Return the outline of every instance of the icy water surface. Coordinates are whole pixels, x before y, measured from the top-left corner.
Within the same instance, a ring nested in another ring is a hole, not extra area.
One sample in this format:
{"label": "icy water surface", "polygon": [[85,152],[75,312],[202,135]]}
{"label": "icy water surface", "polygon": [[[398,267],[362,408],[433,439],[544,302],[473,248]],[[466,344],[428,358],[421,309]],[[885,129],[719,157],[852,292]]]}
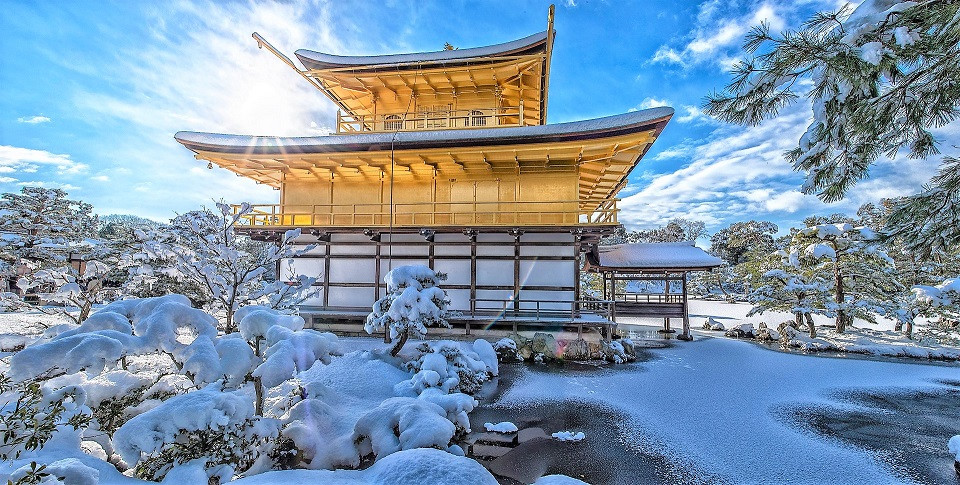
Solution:
{"label": "icy water surface", "polygon": [[855,405],[855,408],[825,407],[800,408],[790,411],[787,417],[800,425],[817,433],[857,447],[872,451],[878,460],[886,464],[902,479],[927,484],[960,484],[960,478],[954,470],[952,457],[943,451],[950,437],[960,433],[960,381],[943,381],[941,387],[930,389],[894,389],[881,392],[873,390],[858,390],[839,393],[834,397],[842,403]]}
{"label": "icy water surface", "polygon": [[960,382],[960,365],[885,358],[836,358],[772,351],[753,344],[727,339],[699,338],[693,342],[644,351],[642,362],[626,365],[591,364],[541,365],[503,365],[500,385],[471,416],[472,428],[482,431],[484,422],[512,421],[521,428],[541,428],[546,436],[560,430],[583,431],[587,437],[578,443],[562,442],[544,437],[526,442],[486,465],[506,483],[529,483],[543,474],[562,473],[593,484],[720,483],[876,484],[899,483],[941,483],[959,485],[945,444],[950,436],[960,433]]}
{"label": "icy water surface", "polygon": [[[608,484],[619,485],[668,483],[681,484],[719,483],[718,477],[708,477],[702,472],[680,464],[657,452],[655,446],[643,446],[643,437],[634,436],[627,440],[622,430],[630,428],[629,417],[608,406],[598,403],[574,398],[530,403],[522,407],[502,406],[494,404],[498,397],[513,385],[518,374],[525,372],[558,374],[568,376],[600,376],[617,372],[627,367],[637,371],[640,364],[617,366],[606,364],[569,362],[562,365],[545,365],[527,366],[523,364],[503,365],[497,389],[483,398],[481,405],[470,414],[471,426],[474,430],[483,430],[486,422],[511,421],[521,429],[538,428],[543,430],[547,436],[522,442],[508,453],[493,460],[481,461],[505,484],[531,483],[541,476],[553,474],[562,474],[580,479],[594,485]],[[556,431],[584,432],[585,438],[578,442],[556,440],[548,436]],[[653,356],[645,351],[638,355],[640,362]]]}

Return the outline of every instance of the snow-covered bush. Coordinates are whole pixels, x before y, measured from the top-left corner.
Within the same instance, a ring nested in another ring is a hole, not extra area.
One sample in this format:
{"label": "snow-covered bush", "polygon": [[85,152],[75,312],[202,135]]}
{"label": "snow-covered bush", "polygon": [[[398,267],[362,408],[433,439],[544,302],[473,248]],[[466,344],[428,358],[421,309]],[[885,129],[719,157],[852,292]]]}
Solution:
{"label": "snow-covered bush", "polygon": [[395,268],[387,273],[384,278],[387,288],[387,294],[373,304],[373,310],[366,318],[365,331],[370,334],[377,332],[388,330],[390,339],[395,339],[396,343],[391,350],[391,355],[397,355],[409,337],[422,338],[426,335],[427,327],[435,326],[450,327],[447,319],[450,315],[448,308],[450,303],[445,293],[438,285],[447,278],[445,274],[435,272],[427,266],[419,265],[408,265]]}
{"label": "snow-covered bush", "polygon": [[382,402],[378,407],[365,414],[356,424],[354,435],[361,457],[372,454],[378,458],[403,450],[418,448],[435,448],[463,455],[462,451],[452,443],[456,432],[456,426],[447,419],[446,412],[441,406],[421,399],[402,397],[396,397]]}
{"label": "snow-covered bush", "polygon": [[913,287],[912,292],[914,297],[912,309],[918,315],[927,317],[931,320],[923,332],[941,341],[948,341],[955,344],[960,337],[960,287],[960,278],[950,278],[935,286],[919,285]]}
{"label": "snow-covered bush", "polygon": [[7,377],[0,375],[0,393],[5,394],[13,390],[15,400],[4,403],[0,410],[0,459],[7,460],[19,457],[23,452],[39,449],[51,438],[58,429],[70,427],[75,431],[86,427],[90,419],[90,411],[84,404],[84,395],[82,390],[72,386],[54,390],[44,388],[37,381],[22,381],[15,384]]}
{"label": "snow-covered bush", "polygon": [[200,390],[171,398],[158,407],[132,418],[114,433],[114,444],[126,464],[133,466],[137,477],[160,481],[173,466],[200,459],[209,476],[228,482],[236,473],[248,470],[279,433],[279,420],[255,416],[253,404],[247,395],[240,391],[225,392],[218,384],[212,384]]}
{"label": "snow-covered bush", "polygon": [[409,384],[418,394],[427,388],[440,388],[444,393],[461,392],[472,395],[478,392],[483,384],[499,373],[496,353],[490,343],[482,339],[477,339],[472,346],[473,351],[465,350],[455,341],[424,342],[417,346],[417,357],[406,364],[408,368],[415,373]]}
{"label": "snow-covered bush", "polygon": [[507,362],[513,362],[522,361],[523,359],[519,352],[519,348],[517,342],[510,338],[506,337],[499,340],[492,345],[500,361]]}

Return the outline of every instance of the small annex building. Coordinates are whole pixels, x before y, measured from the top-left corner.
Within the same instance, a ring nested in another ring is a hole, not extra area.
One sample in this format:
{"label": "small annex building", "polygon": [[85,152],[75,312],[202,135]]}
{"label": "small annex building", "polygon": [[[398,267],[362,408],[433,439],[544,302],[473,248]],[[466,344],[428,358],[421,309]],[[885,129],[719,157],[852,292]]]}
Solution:
{"label": "small annex building", "polygon": [[279,190],[278,204],[255,205],[243,217],[239,230],[258,240],[275,241],[288,229],[300,228],[303,234],[296,243],[316,248],[282,266],[281,279],[301,274],[317,278],[318,293],[300,312],[315,322],[360,321],[385,292],[384,275],[397,265],[422,264],[449,275],[443,286],[466,329],[503,324],[601,328],[607,336],[614,325],[612,303],[583,297],[580,286],[581,259],[618,228],[618,193],[674,114],[673,108],[661,107],[576,122],[547,124],[550,71],[555,36],[551,6],[546,30],[514,41],[482,47],[404,54],[345,56],[300,49],[295,54],[302,68],[255,32],[252,37],[339,107],[333,134],[322,136],[290,137],[221,134],[181,131],[174,138],[203,162]]}
{"label": "small annex building", "polygon": [[[669,243],[631,243],[593,247],[586,255],[585,271],[599,274],[602,282],[602,299],[613,303],[617,315],[643,317],[664,318],[663,332],[671,333],[670,320],[677,317],[683,321],[682,332],[678,338],[690,339],[687,276],[690,272],[709,271],[721,265],[722,259],[709,254],[690,241]],[[635,283],[650,283],[645,285]]]}

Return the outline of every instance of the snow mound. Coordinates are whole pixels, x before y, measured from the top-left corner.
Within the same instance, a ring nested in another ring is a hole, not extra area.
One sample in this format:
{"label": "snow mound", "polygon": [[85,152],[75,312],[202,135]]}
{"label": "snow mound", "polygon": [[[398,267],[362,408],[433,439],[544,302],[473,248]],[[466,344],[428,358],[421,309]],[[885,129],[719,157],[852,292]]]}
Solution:
{"label": "snow mound", "polygon": [[[75,458],[65,458],[53,462],[46,465],[43,471],[54,479],[44,479],[39,483],[63,483],[73,485],[98,485],[100,482],[100,475],[99,471],[82,463],[81,461]],[[31,471],[31,465],[27,464],[14,471],[10,476],[11,482],[17,482]]]}
{"label": "snow mound", "polygon": [[291,483],[326,483],[340,485],[397,485],[424,484],[465,485],[497,485],[497,481],[485,468],[473,459],[454,455],[435,449],[421,448],[397,452],[378,461],[365,470],[297,470],[273,471],[241,479],[231,483],[238,485],[287,485]]}
{"label": "snow mound", "polygon": [[960,462],[960,435],[952,436],[948,442],[948,449],[951,454],[955,456],[955,461]]}
{"label": "snow mound", "polygon": [[239,330],[242,337],[249,341],[253,341],[258,338],[265,338],[269,330],[274,326],[281,326],[293,331],[298,331],[303,329],[305,323],[302,317],[295,315],[284,315],[277,311],[264,307],[258,307],[251,311],[241,313],[241,311],[248,307],[244,307],[237,311],[242,318],[239,322]]}
{"label": "snow mound", "polygon": [[563,475],[549,475],[541,477],[532,485],[590,485],[583,481]]}
{"label": "snow mound", "polygon": [[446,451],[450,448],[456,428],[446,417],[446,411],[438,405],[415,398],[398,397],[384,400],[380,405],[363,415],[356,423],[353,440],[362,456],[373,454],[378,459],[399,451],[417,448],[435,448]]}
{"label": "snow mound", "polygon": [[585,434],[583,432],[561,431],[560,432],[556,432],[551,435],[554,438],[560,441],[580,441],[585,438]]}
{"label": "snow mound", "polygon": [[510,422],[490,423],[489,422],[484,424],[485,429],[490,432],[506,433],[510,433],[518,431],[518,427],[514,423]]}

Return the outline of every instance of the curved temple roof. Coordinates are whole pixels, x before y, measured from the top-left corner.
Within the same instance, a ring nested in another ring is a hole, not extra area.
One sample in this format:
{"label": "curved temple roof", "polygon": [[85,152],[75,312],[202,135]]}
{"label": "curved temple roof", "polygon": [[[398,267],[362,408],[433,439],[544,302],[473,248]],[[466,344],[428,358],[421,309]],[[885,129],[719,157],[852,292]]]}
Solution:
{"label": "curved temple roof", "polygon": [[302,154],[315,153],[379,151],[397,149],[457,147],[544,143],[603,138],[652,130],[658,135],[674,113],[673,107],[659,107],[629,113],[582,121],[545,125],[483,129],[479,130],[471,129],[319,136],[309,137],[289,137],[232,135],[183,131],[176,133],[175,138],[186,147],[196,152],[203,151],[236,154]]}
{"label": "curved temple roof", "polygon": [[588,254],[588,261],[593,266],[605,269],[624,271],[635,270],[639,272],[643,271],[684,270],[705,270],[720,266],[723,261],[719,258],[711,255],[695,245],[692,241],[667,243],[631,243],[607,246],[599,246],[597,252]]}
{"label": "curved temple roof", "polygon": [[489,46],[461,49],[430,52],[368,56],[344,56],[329,54],[303,49],[296,50],[295,54],[306,68],[315,70],[362,66],[381,67],[414,63],[431,64],[455,63],[469,59],[525,54],[534,51],[540,52],[545,50],[548,37],[548,30],[513,41]]}

